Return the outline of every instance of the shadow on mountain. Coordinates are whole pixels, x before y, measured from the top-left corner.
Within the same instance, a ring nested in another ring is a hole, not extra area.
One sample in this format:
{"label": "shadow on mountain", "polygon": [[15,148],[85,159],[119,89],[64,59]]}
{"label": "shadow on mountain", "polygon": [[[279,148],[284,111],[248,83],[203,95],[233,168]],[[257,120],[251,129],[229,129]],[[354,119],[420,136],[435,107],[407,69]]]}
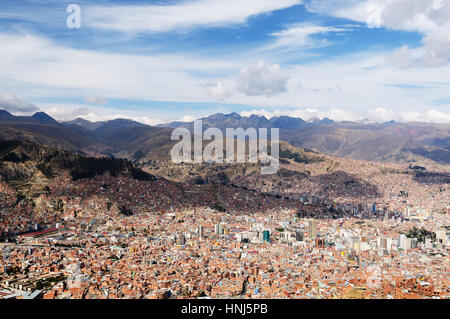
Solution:
{"label": "shadow on mountain", "polygon": [[418,148],[416,149],[412,149],[411,152],[416,155],[419,155],[432,160],[438,163],[449,164],[450,164],[450,151],[444,150],[443,149],[433,150],[429,151],[424,148]]}
{"label": "shadow on mountain", "polygon": [[318,189],[317,195],[324,197],[350,197],[354,198],[369,197],[379,196],[380,194],[378,187],[370,183],[363,181],[355,176],[356,175],[349,174],[343,171],[338,171],[328,174],[324,174],[313,177],[311,177],[311,181],[315,184]]}
{"label": "shadow on mountain", "polygon": [[450,137],[446,137],[444,138],[437,138],[425,140],[424,142],[427,144],[442,148],[447,150],[450,151]]}
{"label": "shadow on mountain", "polygon": [[319,154],[318,153],[308,149],[303,149],[301,150],[293,148],[288,145],[287,146],[283,145],[284,147],[280,149],[279,156],[281,164],[282,163],[284,163],[283,160],[292,160],[297,163],[301,163],[305,164],[316,163],[324,161],[324,158],[320,156],[315,156]]}
{"label": "shadow on mountain", "polygon": [[450,173],[442,172],[438,172],[440,173],[434,172],[418,171],[416,172],[415,173],[414,180],[420,183],[427,184],[450,184]]}

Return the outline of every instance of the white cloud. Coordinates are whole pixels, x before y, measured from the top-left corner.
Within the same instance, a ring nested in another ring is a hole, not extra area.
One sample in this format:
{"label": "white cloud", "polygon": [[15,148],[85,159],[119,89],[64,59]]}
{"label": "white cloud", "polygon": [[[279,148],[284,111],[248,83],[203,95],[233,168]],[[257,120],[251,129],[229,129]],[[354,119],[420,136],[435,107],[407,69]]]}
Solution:
{"label": "white cloud", "polygon": [[249,17],[257,15],[263,14],[301,4],[301,0],[229,0],[225,1],[221,0],[194,0],[168,5],[128,5],[104,6],[94,5],[85,8],[85,22],[87,26],[101,29],[114,30],[125,32],[161,32],[174,30],[181,31],[191,28],[201,27],[224,26],[245,23]]}
{"label": "white cloud", "polygon": [[57,104],[47,103],[40,106],[42,110],[57,120],[62,122],[69,121],[80,118],[94,122],[99,122],[112,120],[121,118],[124,119],[128,119],[152,126],[165,123],[176,121],[190,122],[197,118],[205,116],[205,114],[199,113],[183,115],[175,112],[169,113],[165,110],[151,110],[153,111],[135,109],[125,110],[102,106],[93,106],[82,104]]}
{"label": "white cloud", "polygon": [[286,91],[286,87],[289,77],[282,73],[278,64],[268,65],[263,61],[259,61],[258,63],[245,67],[241,71],[237,80],[238,89],[243,93],[250,96],[265,96],[270,97]]}
{"label": "white cloud", "polygon": [[438,3],[439,0],[336,0],[331,2],[327,0],[312,0],[306,7],[311,11],[335,16],[369,24],[376,22],[380,23],[379,27],[386,27],[391,29],[409,31],[427,32],[436,28],[448,19],[449,9],[448,4],[443,1]]}
{"label": "white cloud", "polygon": [[369,110],[368,114],[367,119],[379,122],[386,122],[395,119],[396,115],[394,110],[390,109],[382,108],[376,108],[378,109]]}
{"label": "white cloud", "polygon": [[325,40],[313,40],[312,37],[313,35],[322,34],[333,32],[343,32],[350,31],[350,29],[344,28],[338,28],[326,26],[306,25],[292,25],[287,29],[277,32],[270,34],[275,37],[276,37],[276,41],[268,46],[267,49],[273,49],[285,47],[291,47],[295,48],[302,47],[318,46],[327,44]]}
{"label": "white cloud", "polygon": [[21,99],[17,97],[12,93],[0,93],[0,109],[7,110],[5,111],[16,113],[28,113],[35,112],[39,110],[36,106]]}
{"label": "white cloud", "polygon": [[197,101],[202,100],[206,102],[210,100],[201,84],[206,80],[190,74],[194,73],[230,71],[234,69],[238,70],[241,63],[237,61],[208,57],[193,57],[188,54],[165,54],[141,55],[106,53],[87,50],[74,49],[61,46],[44,38],[27,34],[8,34],[0,33],[0,42],[2,46],[0,53],[0,80],[7,85],[11,83],[23,83],[29,90],[32,86],[42,88],[51,92],[66,90],[66,95],[71,93],[65,89],[72,90],[74,94],[83,94],[90,97],[93,91],[96,96],[107,96],[111,98],[127,98],[132,97],[138,99],[172,101]]}
{"label": "white cloud", "polygon": [[225,85],[224,81],[219,79],[219,80],[214,81],[210,81],[206,84],[205,85],[208,94],[216,99],[216,100],[223,101],[227,98],[231,97],[233,93],[231,89],[226,88]]}
{"label": "white cloud", "polygon": [[91,97],[87,97],[85,98],[85,102],[91,104],[104,105],[108,103],[108,101],[107,99],[102,97],[97,97],[93,96]]}
{"label": "white cloud", "polygon": [[197,118],[191,115],[185,115],[178,121],[183,122],[191,122],[197,119]]}
{"label": "white cloud", "polygon": [[[450,111],[449,113],[445,113],[438,110],[433,109],[428,111],[424,114],[426,120],[437,123],[450,123]],[[420,120],[423,121],[423,118]]]}
{"label": "white cloud", "polygon": [[[450,57],[450,21],[448,22],[440,26],[439,28],[428,33],[423,40],[424,44],[424,61],[426,65],[432,66],[436,66],[445,65]],[[449,14],[448,19],[450,20],[450,13]]]}
{"label": "white cloud", "polygon": [[95,118],[95,116],[89,108],[83,105],[73,105],[66,105],[60,106],[52,105],[42,106],[42,110],[55,119],[59,121],[69,121],[79,117],[87,119],[90,118]]}
{"label": "white cloud", "polygon": [[[253,115],[264,116],[269,119],[273,117],[286,116],[301,118],[306,121],[316,117],[320,119],[327,118],[337,121],[358,121],[362,119],[361,115],[340,109],[334,108],[330,109],[320,110],[314,109],[301,109],[281,110],[271,111],[264,109],[256,109],[249,111],[245,111],[241,112],[241,116],[248,116]],[[415,111],[411,111],[399,112],[392,109],[381,108],[377,108],[368,111],[364,115],[364,119],[374,122],[383,123],[393,120],[401,122],[421,122],[444,123],[450,123],[450,112],[448,113],[433,109],[422,113]]]}
{"label": "white cloud", "polygon": [[416,111],[412,111],[398,112],[394,110],[390,109],[380,108],[368,111],[368,119],[373,120],[379,122],[385,122],[389,121],[394,120],[402,122],[421,122],[444,123],[450,123],[450,112],[448,113],[442,112],[436,109],[432,109],[422,113]]}
{"label": "white cloud", "polygon": [[408,48],[407,46],[403,46],[403,47],[396,49],[387,59],[388,62],[398,66],[401,68],[407,68],[412,66],[416,60],[413,56],[413,51]]}
{"label": "white cloud", "polygon": [[350,19],[361,22],[366,23],[370,26],[378,23],[380,27],[385,27],[389,29],[418,32],[423,35],[423,47],[420,48],[420,59],[417,60],[421,66],[433,67],[447,64],[450,57],[450,1],[438,0],[366,0],[362,1],[354,0],[339,0],[332,2],[324,0],[313,0],[307,7],[309,10],[322,13],[327,13],[338,17]]}

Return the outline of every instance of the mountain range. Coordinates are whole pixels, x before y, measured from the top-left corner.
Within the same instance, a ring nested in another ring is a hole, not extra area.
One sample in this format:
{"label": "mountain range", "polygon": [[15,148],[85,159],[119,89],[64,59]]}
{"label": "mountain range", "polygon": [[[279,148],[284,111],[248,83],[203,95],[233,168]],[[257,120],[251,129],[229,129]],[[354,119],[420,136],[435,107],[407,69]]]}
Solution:
{"label": "mountain range", "polygon": [[[217,113],[202,119],[204,129],[214,127],[224,130],[228,128],[280,128],[280,139],[297,147],[335,156],[371,161],[450,164],[450,124],[416,123],[403,123],[391,122],[383,123],[337,122],[327,119],[314,118],[308,121],[298,118],[283,116],[270,118],[254,115],[247,117],[236,113],[226,114]],[[154,127],[126,119],[119,119],[101,122],[91,122],[81,118],[68,122],[59,122],[41,111],[31,116],[15,116],[5,111],[0,111],[0,140],[23,140],[67,150],[83,155],[119,157],[126,158],[142,165],[151,162],[168,160],[171,147],[175,142],[170,139],[172,128],[183,127],[193,130],[193,122],[174,122]]]}
{"label": "mountain range", "polygon": [[[241,116],[237,113],[227,114],[217,114],[201,119],[205,128],[216,127],[223,131],[227,128],[234,128],[241,127],[245,129],[250,127],[261,128],[280,128],[280,139],[286,141],[295,146],[337,156],[369,161],[412,162],[416,161],[435,162],[443,164],[450,164],[450,124],[414,123],[399,123],[392,121],[384,123],[336,122],[326,118],[322,119],[313,118],[308,121],[298,118],[283,116],[268,119],[263,116],[252,115],[248,117]],[[162,126],[171,128],[181,127],[193,129],[193,122],[182,123],[177,121]]]}

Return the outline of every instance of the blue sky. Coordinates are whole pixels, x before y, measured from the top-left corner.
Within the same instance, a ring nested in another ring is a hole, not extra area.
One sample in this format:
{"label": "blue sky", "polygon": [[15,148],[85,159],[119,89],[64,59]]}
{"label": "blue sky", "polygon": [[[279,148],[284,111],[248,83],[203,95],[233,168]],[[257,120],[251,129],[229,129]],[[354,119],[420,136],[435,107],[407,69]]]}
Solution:
{"label": "blue sky", "polygon": [[[450,22],[450,2],[445,0],[304,0],[247,0],[134,1],[16,0],[3,0],[0,7],[0,107],[17,114],[27,114],[42,109],[61,121],[81,117],[95,121],[121,117],[132,118],[152,125],[177,120],[189,120],[219,112],[263,115],[267,116],[288,115],[306,119],[315,116],[346,120],[450,122]],[[80,6],[81,29],[68,29],[66,22],[69,14],[65,11],[70,3]]]}

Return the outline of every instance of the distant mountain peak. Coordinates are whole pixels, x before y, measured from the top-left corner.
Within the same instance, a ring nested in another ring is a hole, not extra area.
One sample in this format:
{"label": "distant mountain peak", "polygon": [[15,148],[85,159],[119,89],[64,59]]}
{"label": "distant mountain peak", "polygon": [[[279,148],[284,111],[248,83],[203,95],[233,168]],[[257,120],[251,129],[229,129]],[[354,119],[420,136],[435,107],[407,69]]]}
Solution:
{"label": "distant mountain peak", "polygon": [[86,129],[90,131],[93,131],[102,125],[100,122],[92,122],[88,120],[81,118],[75,118],[77,119],[67,122],[66,122],[63,124],[70,125],[77,125]]}
{"label": "distant mountain peak", "polygon": [[336,122],[326,117],[321,120],[318,116],[313,116],[307,121],[308,123],[317,124],[332,124]]}
{"label": "distant mountain peak", "polygon": [[12,115],[12,114],[5,110],[0,109],[0,114],[7,114]]}
{"label": "distant mountain peak", "polygon": [[59,122],[54,119],[50,116],[44,112],[36,112],[32,117],[33,119],[38,121],[42,123],[49,124],[59,124]]}
{"label": "distant mountain peak", "polygon": [[116,119],[110,120],[102,123],[105,125],[124,125],[141,126],[148,126],[148,125],[129,119],[117,118],[119,119]]}
{"label": "distant mountain peak", "polygon": [[322,124],[332,124],[336,122],[326,117],[324,118],[320,121]]}
{"label": "distant mountain peak", "polygon": [[314,116],[310,118],[307,122],[312,123],[318,123],[320,122],[320,118],[316,116]]}
{"label": "distant mountain peak", "polygon": [[0,110],[0,119],[10,119],[14,118],[14,115],[13,115],[7,111],[5,110]]}

